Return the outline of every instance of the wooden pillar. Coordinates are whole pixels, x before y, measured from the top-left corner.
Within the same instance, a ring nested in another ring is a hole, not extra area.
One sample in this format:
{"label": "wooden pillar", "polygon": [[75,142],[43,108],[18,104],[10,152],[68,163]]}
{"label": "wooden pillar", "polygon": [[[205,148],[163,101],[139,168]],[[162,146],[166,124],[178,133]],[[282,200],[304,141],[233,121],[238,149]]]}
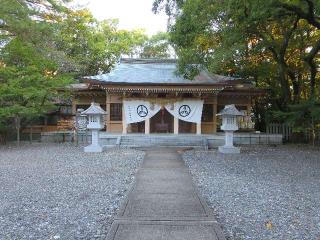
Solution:
{"label": "wooden pillar", "polygon": [[150,134],[150,119],[149,118],[145,120],[145,134]]}
{"label": "wooden pillar", "polygon": [[73,96],[72,103],[72,113],[74,116],[77,112],[77,108],[76,110],[77,104],[76,96]]}
{"label": "wooden pillar", "polygon": [[174,118],[174,134],[179,134],[179,119],[175,117]]}
{"label": "wooden pillar", "polygon": [[217,131],[217,115],[216,117],[217,111],[217,106],[218,100],[217,95],[216,93],[213,97],[213,133],[216,133]]}
{"label": "wooden pillar", "polygon": [[251,99],[249,96],[248,101],[246,108],[247,106],[247,113],[249,116],[252,110],[252,106]]}
{"label": "wooden pillar", "polygon": [[127,134],[127,128],[128,126],[126,122],[124,110],[124,105],[122,105],[122,129],[123,127],[122,132],[123,134]]}
{"label": "wooden pillar", "polygon": [[106,131],[110,133],[111,131],[111,125],[110,116],[111,110],[110,112],[111,107],[110,106],[111,98],[110,93],[109,95],[107,91],[106,93],[106,113],[107,111],[105,126],[106,124]]}
{"label": "wooden pillar", "polygon": [[200,123],[196,123],[196,134],[199,135],[201,134],[201,121]]}

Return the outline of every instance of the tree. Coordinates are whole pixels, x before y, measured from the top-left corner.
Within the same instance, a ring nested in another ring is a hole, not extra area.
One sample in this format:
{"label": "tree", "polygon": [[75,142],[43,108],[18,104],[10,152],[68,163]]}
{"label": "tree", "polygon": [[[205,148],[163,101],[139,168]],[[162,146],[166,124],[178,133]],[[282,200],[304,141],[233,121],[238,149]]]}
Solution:
{"label": "tree", "polygon": [[171,55],[172,50],[170,48],[169,37],[168,33],[162,32],[160,32],[152,36],[144,43],[140,57],[145,58],[169,58],[172,54]]}
{"label": "tree", "polygon": [[19,140],[20,125],[22,128],[33,119],[45,114],[50,109],[54,108],[56,100],[63,96],[68,91],[61,91],[68,84],[75,81],[79,76],[92,75],[110,71],[118,59],[123,55],[133,55],[140,51],[147,38],[143,30],[135,30],[131,31],[119,30],[117,26],[117,20],[97,21],[87,9],[69,9],[65,4],[69,0],[0,0],[1,7],[0,12],[0,122],[0,128],[7,129],[13,126],[17,128],[17,139]]}
{"label": "tree", "polygon": [[13,1],[1,0],[0,21],[0,39],[1,43],[0,56],[0,117],[1,121],[0,125],[6,129],[14,125],[17,130],[17,140],[20,141],[20,127],[25,125],[29,120],[43,114],[49,109],[53,107],[53,99],[58,96],[58,89],[71,82],[71,77],[64,74],[58,71],[58,65],[51,59],[50,55],[53,50],[53,19],[58,18],[64,13],[65,7],[56,1],[52,0],[43,1],[31,0],[17,0]]}
{"label": "tree", "polygon": [[[63,52],[69,60],[73,64],[73,68],[69,69],[68,70],[76,74],[76,76],[92,75],[98,74],[99,71],[104,72],[108,72],[118,58],[108,48],[109,44],[105,35],[108,34],[115,29],[116,28],[107,22],[101,23],[96,20],[89,11],[85,9],[80,10],[68,10],[68,13],[62,21],[57,23],[56,42],[57,50]],[[108,33],[104,32],[108,30]]]}
{"label": "tree", "polygon": [[301,102],[301,103],[293,105],[289,105],[289,112],[274,112],[274,118],[284,122],[288,123],[293,126],[294,133],[300,133],[305,134],[306,132],[311,133],[311,140],[313,145],[315,145],[316,131],[319,127],[320,119],[320,103],[313,99],[309,99]]}
{"label": "tree", "polygon": [[122,56],[127,56],[134,57],[139,56],[146,41],[147,41],[148,37],[143,29],[137,29],[132,31],[124,30],[119,30],[113,34],[111,39],[109,39],[115,43],[113,46],[114,50],[114,51],[118,52],[120,58],[120,54]]}
{"label": "tree", "polygon": [[320,5],[319,1],[307,0],[302,1],[290,3],[281,1],[276,3],[280,8],[284,9],[287,14],[295,14],[297,18],[302,19],[308,22],[312,26],[318,29],[318,33],[314,35],[316,35],[316,41],[313,41],[313,45],[310,46],[310,50],[303,58],[306,63],[309,67],[310,71],[310,94],[311,98],[315,98],[315,89],[318,63],[315,59],[317,55],[320,50],[320,37],[319,33],[320,27]]}
{"label": "tree", "polygon": [[58,90],[71,82],[70,76],[62,74],[58,74],[57,69],[57,65],[53,62],[45,58],[40,54],[29,44],[24,43],[21,39],[15,38],[6,45],[4,50],[6,54],[2,59],[3,63],[0,69],[0,113],[1,125],[10,125],[14,124],[17,130],[17,140],[20,140],[19,135],[20,127],[25,125],[29,121],[44,114],[49,110],[55,108],[53,101],[62,94]]}
{"label": "tree", "polygon": [[270,88],[270,94],[265,107],[271,111],[291,111],[289,106],[311,99],[319,100],[319,95],[316,91],[319,87],[319,33],[319,1],[310,0],[292,1],[281,0],[247,1],[230,0],[226,1],[194,0],[175,1],[171,0],[158,0],[154,1],[155,12],[165,8],[168,15],[174,16],[174,20],[170,27],[170,39],[179,57],[179,71],[192,79],[199,69],[190,67],[200,64],[213,72],[240,77],[254,81],[257,87]]}

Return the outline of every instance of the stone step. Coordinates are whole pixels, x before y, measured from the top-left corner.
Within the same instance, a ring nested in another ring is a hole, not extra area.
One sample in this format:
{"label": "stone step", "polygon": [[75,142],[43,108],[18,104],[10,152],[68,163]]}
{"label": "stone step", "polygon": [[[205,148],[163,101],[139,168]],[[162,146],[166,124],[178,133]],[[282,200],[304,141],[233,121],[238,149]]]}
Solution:
{"label": "stone step", "polygon": [[120,139],[123,141],[135,141],[135,142],[139,141],[146,142],[146,141],[153,142],[200,142],[204,141],[202,139],[200,140],[185,139],[177,140],[171,140],[155,139]]}
{"label": "stone step", "polygon": [[127,141],[121,141],[121,144],[126,143],[144,143],[157,144],[155,143],[160,144],[160,143],[163,144],[192,144],[190,143],[197,144],[203,144],[203,141],[177,141],[173,142],[157,141],[129,141],[125,140]]}
{"label": "stone step", "polygon": [[204,147],[206,143],[205,138],[204,138],[200,136],[122,136],[121,138],[120,145],[123,146],[173,146],[171,147],[178,146],[182,146],[186,147],[187,146]]}

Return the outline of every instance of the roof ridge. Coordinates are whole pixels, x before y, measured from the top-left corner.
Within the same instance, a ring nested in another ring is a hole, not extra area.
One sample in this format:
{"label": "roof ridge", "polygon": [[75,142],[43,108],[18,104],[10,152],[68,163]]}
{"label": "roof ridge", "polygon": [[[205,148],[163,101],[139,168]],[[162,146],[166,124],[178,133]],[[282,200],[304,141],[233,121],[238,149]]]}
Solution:
{"label": "roof ridge", "polygon": [[168,59],[162,58],[164,59],[152,58],[121,58],[120,61],[120,63],[138,64],[151,64],[155,63],[159,64],[164,63],[177,63],[177,59]]}

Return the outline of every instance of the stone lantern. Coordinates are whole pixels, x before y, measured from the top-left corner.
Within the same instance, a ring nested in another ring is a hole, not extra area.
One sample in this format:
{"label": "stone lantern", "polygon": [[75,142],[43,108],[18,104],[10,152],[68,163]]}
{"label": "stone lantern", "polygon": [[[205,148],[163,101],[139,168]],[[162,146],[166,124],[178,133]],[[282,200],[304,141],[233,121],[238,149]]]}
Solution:
{"label": "stone lantern", "polygon": [[225,145],[223,146],[219,146],[219,152],[224,153],[240,153],[240,148],[239,148],[233,146],[233,141],[234,131],[236,131],[240,128],[238,128],[237,117],[239,116],[243,116],[243,113],[237,110],[234,104],[230,105],[226,105],[225,108],[216,116],[221,116],[222,120],[222,124],[221,129],[225,131]]}
{"label": "stone lantern", "polygon": [[99,131],[104,128],[104,124],[103,117],[107,113],[101,108],[99,104],[93,102],[89,108],[81,113],[82,115],[86,115],[88,119],[87,130],[91,130],[92,138],[91,145],[88,146],[84,148],[85,153],[86,152],[102,152],[103,150],[102,146],[100,146],[99,141]]}

